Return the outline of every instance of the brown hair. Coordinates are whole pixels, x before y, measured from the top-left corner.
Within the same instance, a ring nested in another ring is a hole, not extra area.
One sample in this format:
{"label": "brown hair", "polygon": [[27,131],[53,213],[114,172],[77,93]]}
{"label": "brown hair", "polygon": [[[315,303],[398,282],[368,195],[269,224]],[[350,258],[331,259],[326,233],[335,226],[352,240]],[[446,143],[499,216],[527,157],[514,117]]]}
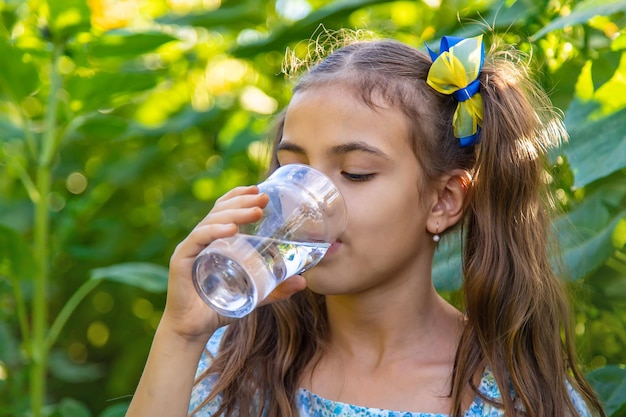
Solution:
{"label": "brown hair", "polygon": [[[522,62],[510,52],[489,54],[480,76],[484,113],[481,137],[479,145],[462,148],[453,134],[451,122],[456,103],[452,98],[435,92],[425,82],[432,60],[424,53],[396,41],[369,41],[351,44],[336,50],[303,76],[293,91],[309,89],[325,83],[344,83],[371,107],[376,96],[405,114],[411,125],[411,142],[424,175],[423,185],[428,185],[454,169],[468,170],[473,178],[467,194],[464,222],[463,283],[466,324],[457,350],[450,391],[453,417],[460,417],[464,412],[461,405],[463,396],[469,386],[479,395],[471,379],[486,366],[493,372],[503,398],[499,404],[510,417],[522,413],[531,417],[578,415],[568,392],[568,384],[580,394],[591,408],[604,417],[601,406],[577,366],[569,310],[561,280],[554,274],[548,255],[549,218],[544,180],[545,149],[567,135],[548,98],[530,80]],[[248,316],[229,326],[223,338],[220,352],[205,375],[218,373],[219,377],[209,400],[221,395],[221,412],[228,416],[236,410],[245,416],[265,413],[269,416],[294,416],[294,400],[303,368],[325,347],[328,326],[323,297],[306,290],[286,301],[260,308]],[[281,139],[283,116],[279,120],[276,141]]]}

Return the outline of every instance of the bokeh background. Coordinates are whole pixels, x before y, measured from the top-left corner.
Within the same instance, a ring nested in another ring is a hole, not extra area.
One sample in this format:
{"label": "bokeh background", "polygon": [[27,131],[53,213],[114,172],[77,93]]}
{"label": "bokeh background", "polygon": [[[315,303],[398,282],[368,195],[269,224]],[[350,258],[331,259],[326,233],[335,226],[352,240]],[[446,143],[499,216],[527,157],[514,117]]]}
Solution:
{"label": "bokeh background", "polygon": [[[436,48],[442,35],[472,36],[484,32],[486,43],[506,42],[527,53],[540,83],[563,112],[571,139],[553,152],[546,178],[555,194],[554,234],[563,254],[559,262],[572,297],[579,352],[584,369],[605,402],[608,415],[626,416],[626,107],[626,1],[578,0],[425,0],[421,1],[323,0],[1,0],[0,5],[0,416],[110,417],[123,415],[140,375],[164,305],[168,259],[175,246],[208,211],[217,197],[235,185],[256,183],[267,165],[266,137],[274,114],[288,103],[292,81],[281,70],[287,48],[302,59],[308,54],[308,39],[329,38],[341,27],[372,31],[376,36],[395,38],[423,49],[425,42]],[[437,255],[435,277],[439,290],[453,302],[459,301],[458,239],[449,237]]]}

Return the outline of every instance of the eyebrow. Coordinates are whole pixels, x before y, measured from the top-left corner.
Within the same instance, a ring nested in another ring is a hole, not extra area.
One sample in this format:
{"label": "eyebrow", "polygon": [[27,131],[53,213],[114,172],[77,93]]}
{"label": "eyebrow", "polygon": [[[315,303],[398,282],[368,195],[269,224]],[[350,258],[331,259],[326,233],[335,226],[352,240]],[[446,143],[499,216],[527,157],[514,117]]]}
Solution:
{"label": "eyebrow", "polygon": [[[355,142],[351,142],[335,146],[330,149],[328,153],[332,155],[343,155],[354,152],[358,152],[373,155],[386,160],[392,160],[389,156],[381,150],[359,141]],[[280,142],[277,148],[277,152],[282,151],[288,151],[303,155],[307,154],[301,146],[291,143]]]}

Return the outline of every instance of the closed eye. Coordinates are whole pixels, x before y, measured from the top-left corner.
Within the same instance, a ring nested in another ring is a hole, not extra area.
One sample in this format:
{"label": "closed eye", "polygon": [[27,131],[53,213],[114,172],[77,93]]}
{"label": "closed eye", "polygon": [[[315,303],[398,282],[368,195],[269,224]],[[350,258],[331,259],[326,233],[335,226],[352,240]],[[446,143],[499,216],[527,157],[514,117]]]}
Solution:
{"label": "closed eye", "polygon": [[370,180],[376,175],[372,173],[364,174],[359,174],[351,173],[343,171],[341,174],[346,178],[351,181],[356,182],[362,182]]}

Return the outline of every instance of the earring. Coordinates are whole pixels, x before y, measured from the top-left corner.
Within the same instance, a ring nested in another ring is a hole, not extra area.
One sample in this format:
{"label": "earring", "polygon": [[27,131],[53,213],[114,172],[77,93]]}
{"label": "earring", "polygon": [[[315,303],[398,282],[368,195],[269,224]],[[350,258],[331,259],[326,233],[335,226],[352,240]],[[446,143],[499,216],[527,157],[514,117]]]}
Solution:
{"label": "earring", "polygon": [[439,223],[438,222],[436,228],[436,232],[433,236],[433,238],[432,238],[435,243],[438,243],[440,240],[440,235],[438,234],[439,230]]}

